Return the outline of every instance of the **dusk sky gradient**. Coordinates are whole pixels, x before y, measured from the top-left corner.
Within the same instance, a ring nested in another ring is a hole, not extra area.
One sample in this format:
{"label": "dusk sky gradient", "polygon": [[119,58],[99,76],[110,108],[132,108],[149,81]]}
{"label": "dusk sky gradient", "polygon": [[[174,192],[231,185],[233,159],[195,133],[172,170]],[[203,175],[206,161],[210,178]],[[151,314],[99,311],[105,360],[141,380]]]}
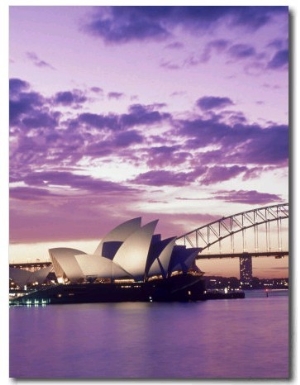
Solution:
{"label": "dusk sky gradient", "polygon": [[[102,236],[122,222],[141,215],[144,224],[159,218],[157,230],[163,237],[178,236],[219,218],[255,208],[289,202],[288,176],[289,156],[289,12],[287,7],[184,7],[170,6],[133,7],[11,6],[9,12],[9,84],[10,158],[9,162],[10,194],[10,225],[9,230],[11,259],[38,258],[42,260],[48,257],[48,245],[63,245],[93,252]],[[272,261],[273,269],[283,269],[282,276],[287,276],[288,258]],[[204,271],[212,272],[206,262]]]}

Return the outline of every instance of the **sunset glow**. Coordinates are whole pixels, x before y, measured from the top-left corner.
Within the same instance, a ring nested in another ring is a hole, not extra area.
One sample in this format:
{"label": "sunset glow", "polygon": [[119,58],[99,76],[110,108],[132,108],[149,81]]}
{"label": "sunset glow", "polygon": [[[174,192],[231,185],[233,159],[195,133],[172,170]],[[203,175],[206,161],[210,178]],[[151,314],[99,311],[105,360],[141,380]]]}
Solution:
{"label": "sunset glow", "polygon": [[[289,12],[288,7],[169,7],[11,6],[9,10],[10,154],[9,174],[10,180],[10,260],[44,260],[48,258],[48,248],[63,244],[91,253],[104,235],[121,222],[141,216],[144,223],[158,219],[157,231],[164,237],[178,236],[217,219],[259,207],[288,202],[289,128]],[[253,260],[253,276],[288,277],[288,259],[261,258]],[[198,264],[208,274],[238,275],[238,259],[217,262],[207,261]]]}

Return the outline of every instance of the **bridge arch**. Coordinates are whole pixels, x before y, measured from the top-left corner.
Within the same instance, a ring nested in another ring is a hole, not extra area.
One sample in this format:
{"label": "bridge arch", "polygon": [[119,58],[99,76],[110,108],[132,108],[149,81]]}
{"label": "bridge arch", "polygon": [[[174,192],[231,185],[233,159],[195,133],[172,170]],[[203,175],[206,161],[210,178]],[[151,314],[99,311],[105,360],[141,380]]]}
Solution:
{"label": "bridge arch", "polygon": [[208,249],[213,245],[220,243],[226,238],[231,237],[231,248],[234,253],[234,235],[238,233],[242,233],[243,251],[246,251],[245,244],[245,233],[247,229],[254,228],[255,248],[258,249],[258,229],[265,224],[266,243],[266,247],[269,248],[268,241],[270,234],[268,228],[271,222],[276,222],[277,226],[278,240],[277,250],[282,251],[282,240],[280,239],[281,233],[282,220],[285,220],[289,218],[289,203],[283,203],[264,207],[258,208],[238,213],[227,217],[223,217],[210,223],[197,228],[178,237],[177,238],[176,242],[191,247],[200,248],[200,253]]}

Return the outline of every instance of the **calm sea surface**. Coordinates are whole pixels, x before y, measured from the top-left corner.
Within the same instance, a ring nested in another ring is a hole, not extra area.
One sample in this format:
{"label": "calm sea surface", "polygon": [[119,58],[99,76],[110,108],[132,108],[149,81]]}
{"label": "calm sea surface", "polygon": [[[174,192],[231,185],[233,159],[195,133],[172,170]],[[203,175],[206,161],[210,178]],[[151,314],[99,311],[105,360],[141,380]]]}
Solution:
{"label": "calm sea surface", "polygon": [[264,291],[246,292],[246,299],[216,300],[191,303],[130,303],[108,304],[54,305],[42,307],[9,307],[10,323],[10,378],[42,379],[118,379],[122,378],[157,379],[200,379],[289,378],[289,304],[288,291],[271,291],[268,298]]}

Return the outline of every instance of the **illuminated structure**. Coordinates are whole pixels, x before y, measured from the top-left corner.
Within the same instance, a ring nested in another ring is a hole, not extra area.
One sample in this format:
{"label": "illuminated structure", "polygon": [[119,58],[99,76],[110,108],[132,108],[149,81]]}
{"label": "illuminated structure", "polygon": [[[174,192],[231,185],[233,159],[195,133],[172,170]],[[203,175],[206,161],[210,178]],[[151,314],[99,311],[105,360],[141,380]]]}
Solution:
{"label": "illuminated structure", "polygon": [[250,254],[244,253],[243,256],[240,257],[240,282],[242,286],[249,286],[251,282],[252,278],[252,258]]}
{"label": "illuminated structure", "polygon": [[43,298],[53,303],[120,301],[133,300],[139,301],[152,300],[194,300],[201,299],[205,288],[202,278],[203,274],[196,265],[195,259],[200,249],[174,245],[176,237],[161,240],[161,234],[154,234],[157,219],[141,227],[141,218],[134,218],[116,227],[103,238],[93,254],[87,254],[80,250],[62,247],[50,249],[49,252],[58,285],[53,285],[47,290],[43,289],[24,296],[24,300],[31,298]]}
{"label": "illuminated structure", "polygon": [[32,272],[24,269],[14,268],[10,267],[9,270],[9,277],[15,284],[21,288],[22,288],[28,285],[42,285],[46,280],[48,275],[52,270],[52,266],[49,266]]}
{"label": "illuminated structure", "polygon": [[86,281],[108,279],[111,281],[118,279],[131,279],[135,281],[145,281],[152,276],[159,276],[166,278],[179,270],[186,273],[190,267],[199,272],[201,271],[195,266],[195,258],[199,249],[187,249],[184,247],[175,245],[175,237],[167,239],[162,241],[160,235],[153,235],[157,222],[157,220],[141,226],[141,218],[135,218],[120,225],[105,236],[93,254],[87,254],[79,250],[68,248],[58,248],[50,249],[49,252],[58,282],[63,283],[78,283]]}

